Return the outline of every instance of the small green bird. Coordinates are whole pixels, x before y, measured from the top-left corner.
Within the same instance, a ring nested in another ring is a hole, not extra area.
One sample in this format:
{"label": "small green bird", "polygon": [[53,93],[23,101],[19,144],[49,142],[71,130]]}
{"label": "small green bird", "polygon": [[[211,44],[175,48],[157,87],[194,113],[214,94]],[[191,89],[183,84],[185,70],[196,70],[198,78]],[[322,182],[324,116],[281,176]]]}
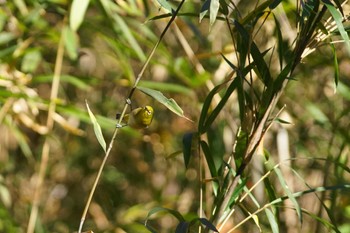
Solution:
{"label": "small green bird", "polygon": [[[154,113],[154,111],[152,107],[150,106],[146,106],[144,107],[140,107],[133,110],[132,110],[130,114],[125,114],[123,121],[127,125],[135,129],[139,129],[146,128],[150,125],[153,119]],[[117,114],[117,119],[121,118],[120,117],[120,114]]]}

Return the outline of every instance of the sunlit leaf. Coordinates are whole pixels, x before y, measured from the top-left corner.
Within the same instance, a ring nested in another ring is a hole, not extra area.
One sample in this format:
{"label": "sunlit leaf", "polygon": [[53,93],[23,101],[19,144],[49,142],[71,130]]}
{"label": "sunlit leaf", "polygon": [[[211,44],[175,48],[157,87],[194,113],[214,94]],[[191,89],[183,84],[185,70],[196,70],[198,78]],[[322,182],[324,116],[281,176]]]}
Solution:
{"label": "sunlit leaf", "polygon": [[260,232],[262,232],[260,225],[259,218],[255,213],[254,215],[253,213],[252,218],[254,221]]}
{"label": "sunlit leaf", "polygon": [[338,87],[338,93],[347,100],[350,101],[350,87],[341,82],[339,82]]}
{"label": "sunlit leaf", "polygon": [[217,15],[219,10],[220,4],[219,0],[211,0],[210,5],[210,26],[212,26],[216,20]]}
{"label": "sunlit leaf", "polygon": [[69,21],[70,19],[70,26],[73,31],[77,31],[82,23],[87,9],[89,4],[90,0],[73,0],[71,7],[70,16]]}
{"label": "sunlit leaf", "polygon": [[303,218],[300,205],[299,204],[292,192],[290,190],[288,186],[282,173],[278,167],[274,167],[274,170],[283,189],[287,195],[289,199],[292,203],[293,204],[299,218],[299,222],[301,223],[303,222]]}
{"label": "sunlit leaf", "polygon": [[0,34],[0,45],[6,44],[15,38],[17,37],[12,33],[8,32],[3,32],[1,33]]}
{"label": "sunlit leaf", "polygon": [[78,43],[77,38],[78,38],[74,31],[69,27],[65,27],[63,31],[64,37],[64,42],[67,53],[71,60],[76,60],[78,56]]}
{"label": "sunlit leaf", "polygon": [[[1,184],[0,185],[0,198],[1,202],[5,207],[9,208],[11,205],[12,204],[12,200],[11,195],[7,187]],[[1,176],[0,178],[2,178]]]}
{"label": "sunlit leaf", "polygon": [[89,115],[94,128],[95,135],[98,141],[105,152],[106,152],[106,143],[103,136],[101,128],[94,115],[90,109],[88,104],[86,100],[86,106],[88,110]]}
{"label": "sunlit leaf", "polygon": [[275,233],[279,233],[279,229],[278,222],[276,220],[275,216],[272,211],[268,208],[265,208],[265,212],[266,214],[271,227],[272,232]]}
{"label": "sunlit leaf", "polygon": [[172,12],[172,7],[168,0],[157,0],[158,3],[165,9],[170,12]]}
{"label": "sunlit leaf", "polygon": [[345,29],[343,24],[342,21],[343,18],[341,14],[333,5],[329,4],[325,4],[332,16],[335,21],[340,34],[341,35],[348,50],[349,56],[350,54],[350,40],[348,34]]}
{"label": "sunlit leaf", "polygon": [[36,70],[40,63],[42,58],[41,53],[38,49],[34,49],[32,50],[28,50],[25,54],[23,58],[21,66],[21,70],[24,72],[33,72]]}
{"label": "sunlit leaf", "polygon": [[328,117],[323,113],[321,109],[314,104],[310,103],[306,105],[306,108],[310,114],[313,119],[314,117],[315,121],[316,121],[323,124],[330,121],[329,120]]}
{"label": "sunlit leaf", "polygon": [[160,91],[155,90],[143,87],[137,87],[139,90],[146,94],[150,96],[166,107],[171,111],[177,115],[190,121],[191,121],[190,119],[185,116],[183,111],[179,105],[178,105],[174,99],[165,97]]}

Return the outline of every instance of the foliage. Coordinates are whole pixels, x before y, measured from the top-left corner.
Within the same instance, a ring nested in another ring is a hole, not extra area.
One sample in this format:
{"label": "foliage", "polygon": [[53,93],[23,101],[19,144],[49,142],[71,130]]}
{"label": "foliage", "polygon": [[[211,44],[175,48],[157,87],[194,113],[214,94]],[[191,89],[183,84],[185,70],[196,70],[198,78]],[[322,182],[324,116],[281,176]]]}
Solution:
{"label": "foliage", "polygon": [[[231,2],[220,0],[192,1],[110,1],[106,0],[86,1],[45,1],[20,0],[0,2],[0,127],[3,138],[0,143],[0,232],[70,232],[78,230],[80,218],[85,207],[86,217],[81,223],[84,229],[96,232],[248,232],[252,231],[271,232],[303,231],[316,232],[345,232],[349,227],[349,143],[350,102],[349,61],[349,8],[339,0],[285,1],[276,0]],[[149,128],[137,131],[127,127],[116,129],[115,113],[121,113],[120,122],[129,109],[150,104],[155,110],[155,118]],[[90,193],[93,184],[96,190]]]}

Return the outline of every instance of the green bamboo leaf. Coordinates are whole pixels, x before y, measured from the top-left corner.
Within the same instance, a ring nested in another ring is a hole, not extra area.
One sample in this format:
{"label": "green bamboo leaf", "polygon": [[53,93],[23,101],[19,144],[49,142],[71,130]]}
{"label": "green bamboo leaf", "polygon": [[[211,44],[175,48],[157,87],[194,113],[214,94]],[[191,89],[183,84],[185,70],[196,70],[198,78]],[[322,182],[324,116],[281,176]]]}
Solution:
{"label": "green bamboo leaf", "polygon": [[68,55],[70,59],[75,60],[77,59],[78,55],[78,42],[76,33],[73,31],[71,27],[65,27],[63,30],[64,41],[66,50]]}
{"label": "green bamboo leaf", "polygon": [[170,12],[174,11],[173,10],[171,5],[168,0],[157,0],[158,3],[165,9]]}
{"label": "green bamboo leaf", "polygon": [[325,3],[327,4],[325,4],[335,21],[340,34],[341,35],[348,50],[349,56],[350,54],[350,40],[348,35],[346,31],[342,22],[342,18],[343,18],[341,14],[333,5],[329,4]]}
{"label": "green bamboo leaf", "polygon": [[106,143],[103,136],[101,128],[94,115],[90,109],[88,104],[86,100],[86,104],[90,118],[94,128],[95,135],[97,139],[104,151],[105,153],[106,151]]}
{"label": "green bamboo leaf", "polygon": [[316,119],[314,120],[322,124],[329,122],[329,120],[328,118],[320,108],[314,104],[310,103],[306,105],[306,110],[308,111],[312,118]]}
{"label": "green bamboo leaf", "polygon": [[145,225],[147,226],[147,223],[150,217],[155,214],[161,212],[166,212],[172,215],[180,222],[185,222],[185,220],[183,216],[177,211],[172,209],[161,207],[156,207],[152,209],[151,209],[148,214],[145,221]]}
{"label": "green bamboo leaf", "polygon": [[77,31],[82,23],[87,9],[89,4],[90,0],[73,0],[71,7],[70,16],[69,21],[70,19],[70,26],[73,31]]}
{"label": "green bamboo leaf", "polygon": [[350,101],[350,90],[349,86],[345,85],[344,83],[340,82],[338,86],[338,90],[339,94],[347,100]]}
{"label": "green bamboo leaf", "polygon": [[[86,79],[85,80],[81,78],[75,76],[69,75],[62,75],[60,78],[61,82],[69,83],[70,84],[80,89],[84,90],[88,90],[92,87],[86,82],[90,82],[90,80]],[[38,76],[35,76],[33,79],[33,83],[47,83],[52,82],[53,76],[54,75],[42,75]]]}
{"label": "green bamboo leaf", "polygon": [[177,226],[175,232],[176,233],[188,233],[189,227],[190,227],[190,223],[188,222],[180,222]]}
{"label": "green bamboo leaf", "polygon": [[301,208],[295,197],[295,196],[290,190],[285,180],[281,171],[278,167],[274,167],[274,170],[277,176],[282,187],[290,200],[293,204],[299,218],[300,223],[304,222],[303,221],[302,215]]}
{"label": "green bamboo leaf", "polygon": [[218,177],[218,175],[217,171],[213,157],[213,156],[208,145],[205,141],[201,141],[200,144],[206,159],[209,170],[212,178],[214,178]]}
{"label": "green bamboo leaf", "polygon": [[185,166],[187,169],[192,153],[192,147],[193,133],[186,133],[183,137],[183,154],[184,158]]}
{"label": "green bamboo leaf", "polygon": [[269,6],[269,7],[271,10],[277,7],[282,1],[283,0],[274,0]]}
{"label": "green bamboo leaf", "polygon": [[283,35],[282,37],[281,27],[279,22],[274,14],[273,14],[275,22],[275,28],[277,35],[278,40],[277,43],[278,43],[277,46],[278,55],[279,59],[280,69],[282,72],[283,66],[283,60],[285,52],[284,46]]}
{"label": "green bamboo leaf", "polygon": [[268,208],[266,208],[265,211],[266,214],[271,227],[271,229],[273,233],[279,233],[279,229],[278,222],[276,220],[275,216],[272,211]]}
{"label": "green bamboo leaf", "polygon": [[[231,208],[235,203],[240,194],[245,190],[248,192],[249,191],[245,189],[247,189],[246,186],[248,179],[246,178],[244,178],[235,189],[228,203],[228,207]],[[257,203],[258,203],[254,196],[250,193],[249,196],[254,199],[252,200]]]}
{"label": "green bamboo leaf", "polygon": [[335,83],[334,90],[334,94],[336,91],[338,86],[339,80],[339,67],[336,51],[334,44],[331,43],[330,45],[332,49],[333,54],[334,66],[334,85]]}
{"label": "green bamboo leaf", "polygon": [[179,93],[187,95],[191,95],[193,92],[193,90],[182,85],[171,83],[157,82],[153,81],[149,81],[141,80],[138,86],[140,87],[144,87],[169,92]]}
{"label": "green bamboo leaf", "polygon": [[279,123],[282,124],[292,125],[294,124],[290,122],[282,119],[280,118],[275,118],[274,121]]}
{"label": "green bamboo leaf", "polygon": [[11,122],[7,122],[10,120],[5,119],[8,126],[10,129],[11,127],[11,131],[16,139],[16,140],[20,147],[22,152],[29,161],[33,159],[33,154],[31,149],[28,143],[28,139],[26,137],[23,133],[23,131],[18,128],[16,124],[11,124]]}
{"label": "green bamboo leaf", "polygon": [[128,43],[133,49],[136,54],[141,61],[145,61],[146,60],[146,56],[143,51],[143,50],[139,44],[138,43],[130,29],[130,28],[123,19],[123,18],[118,15],[119,14],[114,14],[113,17],[116,23],[116,26],[118,26],[118,30],[120,30],[124,33],[122,35],[124,36]]}
{"label": "green bamboo leaf", "polygon": [[225,82],[219,85],[218,85],[211,90],[207,96],[203,104],[200,117],[199,120],[198,127],[200,135],[201,134],[205,133],[207,130],[208,129],[204,127],[205,125],[205,120],[207,119],[209,112],[210,105],[213,98],[220,90],[224,88],[227,82]]}
{"label": "green bamboo leaf", "polygon": [[25,72],[31,73],[35,71],[39,65],[42,59],[41,52],[37,49],[29,49],[25,54],[21,65],[21,69],[24,73]]}
{"label": "green bamboo leaf", "polygon": [[221,9],[221,13],[225,15],[226,17],[229,13],[228,5],[225,0],[219,0],[220,2]]}
{"label": "green bamboo leaf", "polygon": [[204,132],[208,130],[208,129],[212,124],[219,114],[227,102],[229,98],[232,94],[236,88],[239,82],[239,78],[235,78],[227,89],[224,95],[217,106],[215,108],[210,114],[204,124],[203,128]]}
{"label": "green bamboo leaf", "polygon": [[166,107],[171,111],[177,115],[190,121],[192,121],[184,115],[183,111],[179,105],[178,105],[174,99],[170,98],[170,99],[166,97],[159,91],[143,87],[137,87],[139,90],[146,94],[150,96],[162,104]]}

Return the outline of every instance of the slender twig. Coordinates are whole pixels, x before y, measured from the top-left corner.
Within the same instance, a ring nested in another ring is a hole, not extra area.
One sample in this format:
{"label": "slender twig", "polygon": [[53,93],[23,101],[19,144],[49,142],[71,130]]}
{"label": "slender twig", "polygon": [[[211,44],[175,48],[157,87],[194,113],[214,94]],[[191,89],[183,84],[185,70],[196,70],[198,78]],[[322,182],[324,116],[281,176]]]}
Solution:
{"label": "slender twig", "polygon": [[[143,75],[148,65],[156,50],[173,21],[174,21],[185,0],[182,0],[176,10],[172,12],[172,16],[164,29],[161,34],[157,42],[151,51],[141,70],[138,75],[130,92],[127,98],[122,112],[118,121],[117,126],[121,124],[128,108],[130,104],[131,99],[135,90],[136,90],[137,86]],[[80,223],[78,232],[81,233],[86,217],[88,210],[98,183],[107,160],[113,147],[113,144],[115,140],[120,127],[116,127],[103,160],[98,172],[91,190],[83,212]]]}
{"label": "slender twig", "polygon": [[[33,201],[28,224],[27,233],[33,233],[35,228],[35,224],[37,219],[41,194],[42,185],[44,181],[46,171],[49,159],[50,147],[49,141],[49,137],[46,136],[42,151],[39,171],[36,186],[35,188]],[[64,53],[64,41],[63,34],[62,32],[58,46],[53,79],[50,97],[50,101],[48,109],[48,113],[46,125],[49,133],[52,130],[54,122],[54,116],[56,108],[56,98],[57,100],[61,72]]]}

